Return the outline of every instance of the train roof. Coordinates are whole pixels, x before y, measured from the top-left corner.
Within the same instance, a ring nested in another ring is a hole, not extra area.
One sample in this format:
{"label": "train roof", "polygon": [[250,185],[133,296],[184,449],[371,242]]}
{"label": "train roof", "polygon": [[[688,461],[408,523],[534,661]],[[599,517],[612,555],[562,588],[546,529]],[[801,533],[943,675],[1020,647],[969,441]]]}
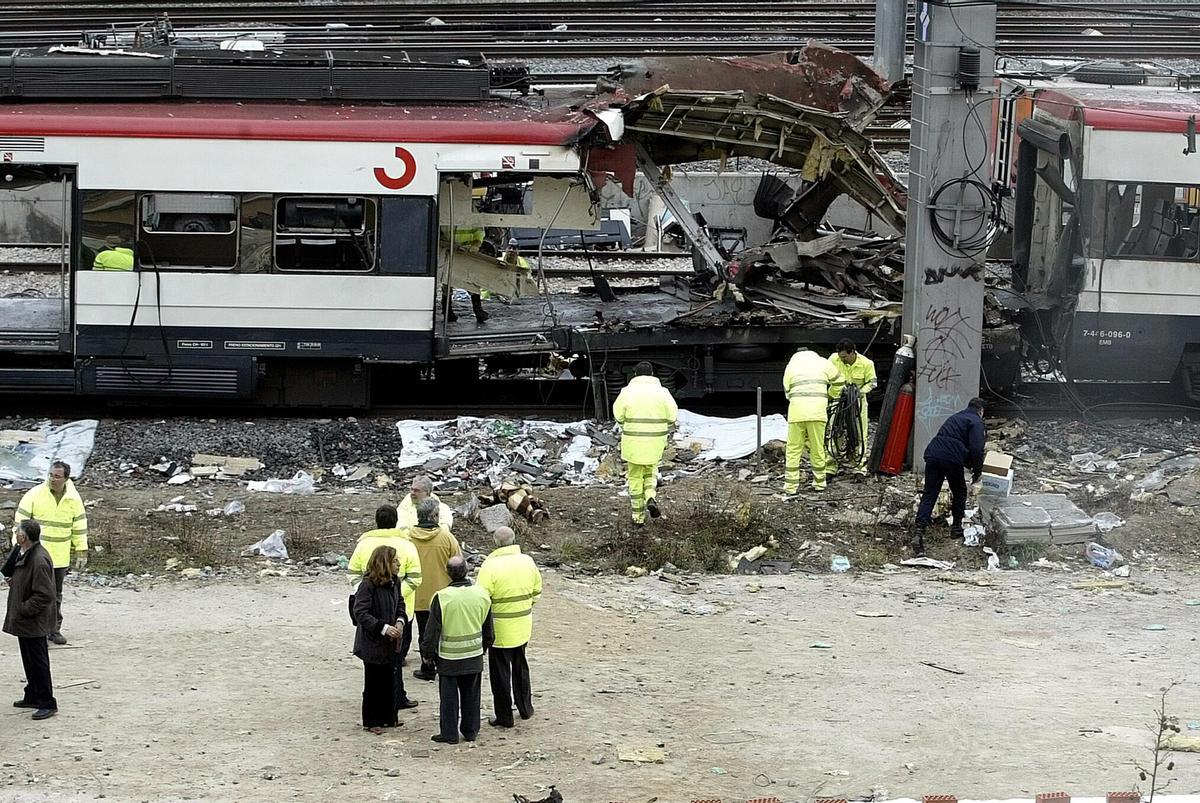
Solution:
{"label": "train roof", "polygon": [[162,102],[140,103],[82,102],[0,104],[0,136],[36,136],[277,140],[482,144],[570,145],[582,138],[598,123],[594,116],[565,106],[542,109],[512,101],[489,101],[471,105],[437,105],[349,104],[262,102]]}
{"label": "train roof", "polygon": [[1078,120],[1081,115],[1085,124],[1094,128],[1109,130],[1178,133],[1186,133],[1189,118],[1200,115],[1200,93],[1170,88],[1138,86],[1104,86],[1065,81],[1037,90],[1037,105],[1052,115],[1065,119]]}

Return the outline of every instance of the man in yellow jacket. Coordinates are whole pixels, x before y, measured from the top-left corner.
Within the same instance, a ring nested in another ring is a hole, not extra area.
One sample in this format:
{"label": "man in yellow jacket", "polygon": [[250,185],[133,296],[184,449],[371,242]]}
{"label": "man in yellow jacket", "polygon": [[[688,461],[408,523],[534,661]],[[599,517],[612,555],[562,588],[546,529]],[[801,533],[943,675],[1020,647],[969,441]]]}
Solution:
{"label": "man in yellow jacket", "polygon": [[[447,561],[453,557],[462,555],[460,545],[449,529],[439,523],[439,504],[434,498],[425,498],[417,505],[418,523],[406,531],[419,557],[423,583],[415,590],[414,605],[420,639],[424,639],[429,619],[432,600],[436,593],[451,583],[446,570]],[[422,666],[412,674],[417,679],[431,681],[436,679],[436,664],[422,651]]]}
{"label": "man in yellow jacket", "polygon": [[661,512],[656,500],[656,471],[666,446],[669,428],[678,419],[678,408],[674,399],[653,374],[653,368],[649,362],[642,361],[635,366],[635,376],[619,394],[613,406],[614,418],[622,427],[621,456],[626,465],[628,487],[634,524],[640,526],[645,523],[647,511],[654,518],[660,518]]}
{"label": "man in yellow jacket", "polygon": [[410,494],[401,500],[398,510],[399,521],[398,526],[405,529],[417,526],[418,522],[417,506],[426,498],[431,498],[439,502],[439,524],[445,526],[447,530],[452,530],[454,521],[453,513],[449,506],[441,502],[438,496],[432,492],[433,484],[431,478],[426,475],[419,475],[412,480],[410,487]]}
{"label": "man in yellow jacket", "polygon": [[[859,388],[860,400],[860,434],[859,443],[862,448],[861,457],[852,469],[858,476],[867,476],[868,451],[866,447],[868,420],[867,396],[877,385],[876,369],[872,361],[864,355],[858,354],[854,342],[848,339],[843,339],[837,344],[835,353],[830,356],[829,361],[839,372],[847,385],[852,384]],[[836,473],[836,460],[831,456],[828,462],[830,473]]]}
{"label": "man in yellow jacket", "polygon": [[362,534],[357,542],[347,567],[348,575],[352,587],[356,587],[361,581],[372,553],[380,546],[389,546],[395,549],[399,563],[397,578],[401,588],[407,619],[401,641],[400,649],[393,657],[393,685],[396,711],[413,708],[419,704],[409,699],[404,685],[402,668],[411,645],[415,611],[415,592],[422,582],[420,563],[416,549],[403,530],[397,528],[397,511],[394,506],[384,504],[375,511],[376,528]]}
{"label": "man in yellow jacket", "polygon": [[73,551],[75,570],[80,571],[86,566],[88,558],[87,521],[84,503],[70,479],[70,465],[58,460],[51,465],[47,481],[27,491],[19,502],[14,523],[30,519],[37,520],[41,526],[41,542],[53,561],[57,603],[56,628],[48,638],[54,644],[63,645],[68,642],[61,632],[62,617],[62,596],[64,579],[71,565]]}
{"label": "man in yellow jacket", "polygon": [[801,475],[801,462],[807,444],[813,473],[812,489],[823,490],[826,486],[826,457],[824,447],[826,429],[828,400],[841,394],[844,383],[841,375],[833,365],[805,347],[799,347],[787,365],[783,378],[783,386],[789,400],[788,415],[788,436],[786,452],[784,492],[792,495],[798,491]]}
{"label": "man in yellow jacket", "polygon": [[532,633],[532,610],[542,591],[541,576],[532,558],[521,553],[512,528],[500,527],[492,534],[497,548],[488,555],[478,572],[477,585],[489,593],[494,621],[494,644],[488,651],[489,675],[495,715],[487,721],[494,727],[510,728],[514,726],[512,711],[514,700],[521,719],[528,720],[534,713],[526,648]]}

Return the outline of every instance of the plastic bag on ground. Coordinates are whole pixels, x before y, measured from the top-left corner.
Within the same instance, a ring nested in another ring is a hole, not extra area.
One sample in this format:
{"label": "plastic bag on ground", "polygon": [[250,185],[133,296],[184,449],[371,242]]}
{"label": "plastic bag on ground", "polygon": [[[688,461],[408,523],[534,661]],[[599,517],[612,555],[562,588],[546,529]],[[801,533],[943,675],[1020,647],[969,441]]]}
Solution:
{"label": "plastic bag on ground", "polygon": [[244,503],[239,500],[230,500],[222,510],[222,514],[225,516],[234,516],[245,512],[246,509]]}
{"label": "plastic bag on ground", "polygon": [[283,529],[278,529],[262,540],[243,549],[241,555],[246,556],[261,555],[268,558],[286,560],[289,556],[283,540],[285,533]]}
{"label": "plastic bag on ground", "polygon": [[1092,565],[1105,570],[1109,570],[1123,562],[1123,557],[1114,549],[1106,547],[1094,542],[1088,542],[1085,547],[1085,556]]}
{"label": "plastic bag on ground", "polygon": [[831,558],[831,571],[835,573],[843,573],[848,571],[851,567],[850,561],[846,556],[836,555]]}
{"label": "plastic bag on ground", "polygon": [[248,490],[256,492],[262,492],[305,495],[315,493],[315,481],[311,475],[303,471],[299,471],[290,479],[271,479],[263,481],[252,481],[248,483]]}
{"label": "plastic bag on ground", "polygon": [[1102,512],[1094,515],[1093,520],[1099,532],[1103,534],[1109,532],[1118,527],[1123,526],[1125,522],[1118,516],[1111,512]]}

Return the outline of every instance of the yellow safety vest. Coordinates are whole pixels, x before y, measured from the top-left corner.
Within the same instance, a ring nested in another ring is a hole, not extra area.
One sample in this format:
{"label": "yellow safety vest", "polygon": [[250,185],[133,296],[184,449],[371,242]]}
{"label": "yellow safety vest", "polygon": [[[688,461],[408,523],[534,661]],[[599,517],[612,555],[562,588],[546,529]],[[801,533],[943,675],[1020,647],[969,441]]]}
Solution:
{"label": "yellow safety vest", "polygon": [[809,350],[796,352],[786,367],[783,378],[783,386],[789,400],[788,419],[790,423],[809,421],[825,421],[827,416],[828,399],[837,397],[841,394],[844,383],[841,373],[828,360]]}
{"label": "yellow safety vest", "polygon": [[128,248],[117,247],[98,252],[94,259],[93,270],[121,271],[132,271],[134,267],[134,252]]}
{"label": "yellow safety vest", "polygon": [[495,646],[502,648],[518,647],[529,642],[532,631],[532,608],[541,596],[542,584],[540,574],[532,558],[522,553],[516,544],[499,548],[490,553],[479,570],[477,584],[490,595],[495,634]]}
{"label": "yellow safety vest", "polygon": [[396,528],[371,530],[361,535],[347,565],[348,577],[352,583],[357,584],[365,573],[368,562],[375,549],[381,546],[389,546],[395,549],[400,563],[398,578],[405,606],[407,619],[411,621],[415,614],[415,589],[421,585],[422,579],[420,562],[416,549],[403,530]]}
{"label": "yellow safety vest", "polygon": [[[405,529],[417,526],[419,519],[411,494],[405,496],[397,507],[398,519],[398,526]],[[453,512],[449,506],[441,502],[435,493],[429,496],[439,502],[439,524],[449,530],[453,530],[454,517]]]}
{"label": "yellow safety vest", "polygon": [[[67,480],[61,500],[56,500],[47,481],[26,492],[19,503],[15,518],[15,524],[31,518],[37,520],[41,526],[41,542],[51,557],[55,568],[67,568],[70,564],[71,551],[88,551],[86,512],[83,501],[71,481]],[[12,543],[16,544],[16,534],[14,530]]]}
{"label": "yellow safety vest", "polygon": [[485,238],[485,230],[482,228],[456,228],[454,234],[455,244],[468,251],[477,251],[481,248]]}
{"label": "yellow safety vest", "polygon": [[677,421],[678,408],[673,398],[655,376],[635,376],[619,394],[613,406],[614,418],[622,427],[621,458],[627,462],[642,465],[658,465],[666,445],[669,426]]}
{"label": "yellow safety vest", "polygon": [[464,586],[449,586],[437,592],[435,597],[439,602],[441,613],[441,634],[437,651],[439,657],[448,660],[460,660],[483,655],[483,626],[490,608],[490,601],[486,591],[476,585]]}
{"label": "yellow safety vest", "polygon": [[877,383],[876,373],[874,363],[862,354],[858,354],[853,364],[848,365],[842,361],[839,354],[835,352],[830,356],[829,361],[839,371],[845,382],[856,385],[864,395],[874,389]]}

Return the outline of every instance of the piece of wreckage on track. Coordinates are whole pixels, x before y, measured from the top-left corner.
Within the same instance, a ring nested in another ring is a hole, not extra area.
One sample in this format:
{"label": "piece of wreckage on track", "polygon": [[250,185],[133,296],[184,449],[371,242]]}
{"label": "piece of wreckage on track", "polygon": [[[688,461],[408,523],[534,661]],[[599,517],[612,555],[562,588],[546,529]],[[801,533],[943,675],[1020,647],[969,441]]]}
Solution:
{"label": "piece of wreckage on track", "polygon": [[[703,57],[647,59],[625,69],[614,105],[622,110],[624,133],[621,143],[655,188],[692,245],[699,283],[718,300],[731,295],[743,310],[753,306],[830,322],[898,317],[902,295],[904,210],[907,199],[903,185],[863,132],[890,98],[890,84],[851,54],[817,43],[792,53],[733,59]],[[792,180],[765,172],[755,198],[755,212],[776,221],[776,234],[767,245],[730,252],[710,236],[701,216],[692,214],[670,186],[670,165],[708,160],[725,161],[736,156],[765,160],[789,172]],[[859,205],[884,234],[831,229],[822,224],[830,208],[843,194]],[[592,171],[619,160],[601,157],[593,150]],[[703,90],[689,87],[703,80]]]}

